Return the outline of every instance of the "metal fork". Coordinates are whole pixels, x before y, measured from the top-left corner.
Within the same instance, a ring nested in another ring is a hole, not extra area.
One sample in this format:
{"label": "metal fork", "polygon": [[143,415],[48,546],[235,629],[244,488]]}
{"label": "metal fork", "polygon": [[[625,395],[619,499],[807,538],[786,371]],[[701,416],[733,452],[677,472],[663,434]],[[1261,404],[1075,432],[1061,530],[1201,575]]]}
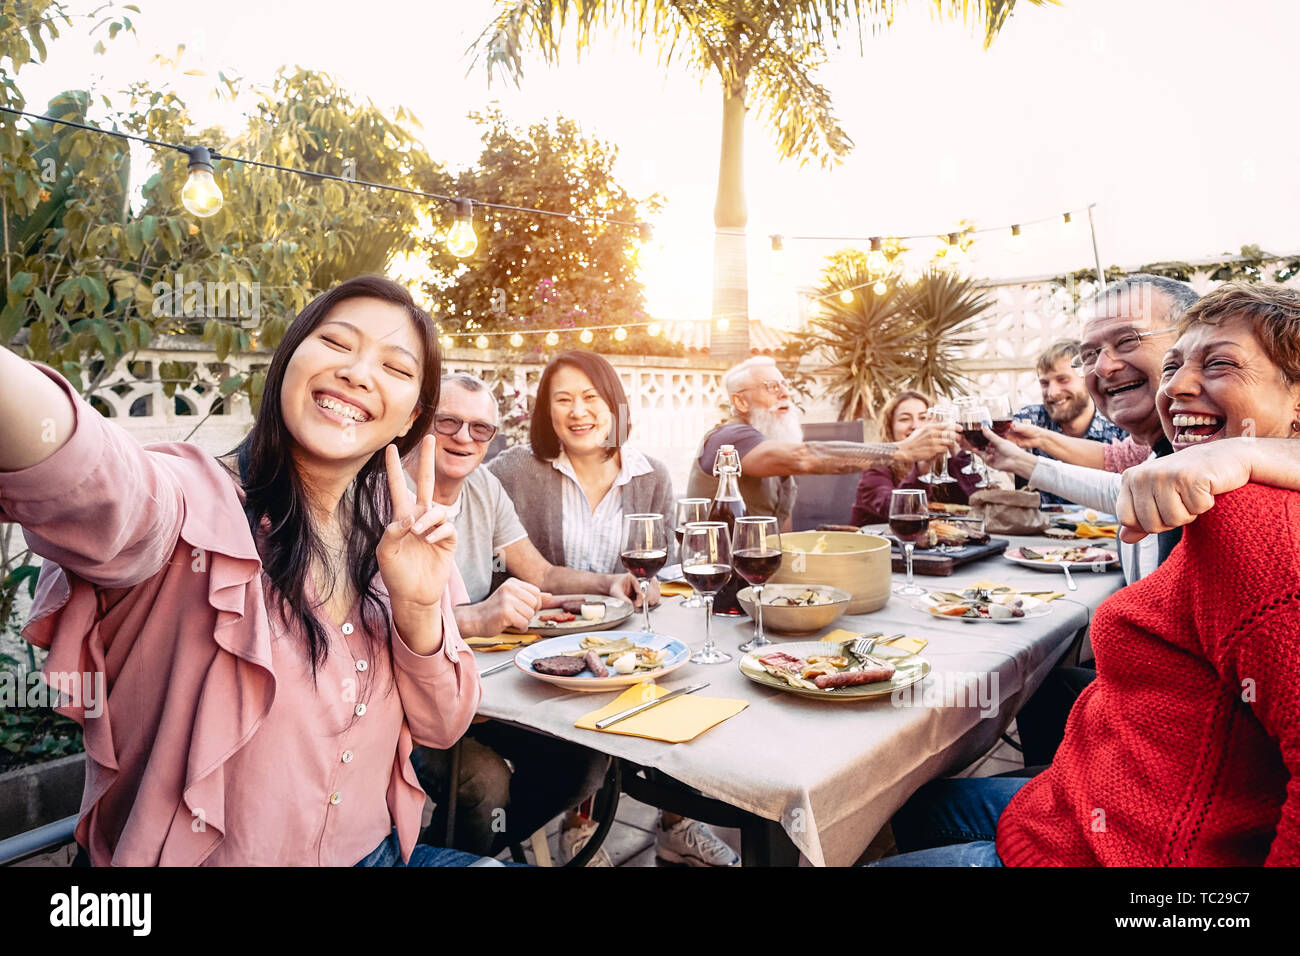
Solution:
{"label": "metal fork", "polygon": [[[878,666],[888,666],[885,661],[875,657],[870,653],[881,640],[880,634],[855,638],[848,646],[849,652],[863,664],[869,663]],[[900,633],[885,639],[886,643],[906,635]]]}

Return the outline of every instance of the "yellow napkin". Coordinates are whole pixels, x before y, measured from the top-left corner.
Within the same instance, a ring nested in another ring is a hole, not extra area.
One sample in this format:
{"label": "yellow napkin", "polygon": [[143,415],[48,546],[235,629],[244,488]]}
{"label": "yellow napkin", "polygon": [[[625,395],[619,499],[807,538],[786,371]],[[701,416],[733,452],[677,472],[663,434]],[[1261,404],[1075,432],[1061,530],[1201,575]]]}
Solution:
{"label": "yellow napkin", "polygon": [[494,636],[465,638],[466,644],[476,651],[483,652],[489,652],[507,650],[513,650],[541,639],[541,635],[502,633]]}
{"label": "yellow napkin", "polygon": [[[749,705],[745,701],[702,697],[697,692],[679,697],[614,724],[602,731],[675,743],[689,741],[715,725],[739,713]],[[595,722],[670,692],[656,685],[652,680],[631,686],[607,705],[580,718],[575,725],[578,729],[596,730]]]}
{"label": "yellow napkin", "polygon": [[660,581],[660,593],[662,597],[681,596],[691,596],[694,592],[693,588],[685,582],[678,581],[666,582]]}
{"label": "yellow napkin", "polygon": [[1096,525],[1085,523],[1079,523],[1075,529],[1075,535],[1079,538],[1115,538],[1117,534],[1118,525]]}
{"label": "yellow napkin", "polygon": [[[915,654],[928,645],[928,639],[923,638],[903,637],[892,641],[886,639],[881,642],[880,646],[885,646],[902,650],[907,653]],[[820,639],[824,641],[842,643],[864,635],[859,632],[853,632],[843,629],[835,629]]]}
{"label": "yellow napkin", "polygon": [[[1054,591],[1031,591],[1009,588],[1014,593],[1031,596],[1043,601],[1051,601],[1064,596],[1064,592]],[[1010,586],[985,579],[970,587],[993,590]]]}

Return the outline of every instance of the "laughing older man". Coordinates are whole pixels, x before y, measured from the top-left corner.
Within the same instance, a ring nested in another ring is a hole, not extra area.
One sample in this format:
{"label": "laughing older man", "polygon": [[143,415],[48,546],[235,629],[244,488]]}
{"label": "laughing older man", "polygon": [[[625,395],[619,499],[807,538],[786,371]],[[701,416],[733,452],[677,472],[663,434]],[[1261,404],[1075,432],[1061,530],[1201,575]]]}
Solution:
{"label": "laughing older man", "polygon": [[740,456],[742,474],[739,483],[747,514],[777,516],[783,530],[789,530],[796,494],[794,475],[805,474],[846,474],[882,465],[908,464],[929,460],[944,452],[956,453],[958,446],[956,426],[927,422],[900,443],[804,442],[800,415],[791,402],[789,386],[771,357],[754,357],[729,370],[722,381],[731,401],[732,416],[704,436],[694,456],[688,483],[688,496],[711,497],[717,488],[712,466],[722,445],[733,445]]}

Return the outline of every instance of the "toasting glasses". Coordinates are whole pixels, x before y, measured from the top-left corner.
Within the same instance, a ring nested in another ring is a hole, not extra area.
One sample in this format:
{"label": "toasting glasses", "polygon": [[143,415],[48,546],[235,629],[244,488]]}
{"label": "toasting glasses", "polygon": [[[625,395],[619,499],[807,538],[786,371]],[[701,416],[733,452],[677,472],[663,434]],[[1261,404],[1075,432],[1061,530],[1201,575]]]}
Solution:
{"label": "toasting glasses", "polygon": [[[957,480],[948,473],[949,455],[945,452],[933,461],[930,469],[925,473],[918,475],[918,480],[926,484],[936,485],[949,484],[956,484]],[[958,411],[956,406],[947,404],[938,404],[927,410],[926,417],[929,421],[944,423],[955,423],[958,419]]]}
{"label": "toasting glasses", "polygon": [[731,655],[715,647],[711,634],[711,622],[713,597],[731,577],[732,550],[727,525],[723,522],[693,522],[685,525],[680,548],[683,575],[702,599],[698,606],[706,607],[705,624],[706,641],[703,647],[689,658],[693,663],[712,664],[731,661]]}
{"label": "toasting glasses", "polygon": [[[962,429],[964,439],[979,452],[987,448],[988,441],[983,431],[983,427],[992,425],[992,418],[987,407],[978,399],[973,402],[962,405],[959,409],[959,423]],[[971,463],[963,470],[964,474],[980,475],[980,481],[976,487],[985,488],[993,486],[983,465],[981,457],[973,455]]]}
{"label": "toasting glasses", "polygon": [[762,617],[762,600],[763,584],[779,570],[782,560],[781,543],[777,519],[769,516],[747,516],[736,519],[732,537],[732,565],[735,572],[753,587],[755,614],[755,633],[752,639],[740,645],[740,650],[745,652],[769,644],[763,632]]}
{"label": "toasting glasses", "polygon": [[624,530],[621,557],[623,564],[638,582],[645,616],[645,631],[652,633],[648,595],[648,585],[650,580],[667,562],[668,551],[663,516],[659,514],[632,514],[624,517]]}

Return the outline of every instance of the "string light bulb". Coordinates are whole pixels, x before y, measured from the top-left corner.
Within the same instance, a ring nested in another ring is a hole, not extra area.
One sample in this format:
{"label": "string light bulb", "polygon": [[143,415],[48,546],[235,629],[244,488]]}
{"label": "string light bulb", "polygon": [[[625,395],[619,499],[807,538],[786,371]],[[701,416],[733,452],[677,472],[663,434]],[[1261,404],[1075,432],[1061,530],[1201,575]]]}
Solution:
{"label": "string light bulb", "polygon": [[647,328],[647,334],[651,337],[657,337],[661,334],[662,328],[661,324],[658,322],[651,322]]}
{"label": "string light bulb", "polygon": [[472,200],[459,198],[455,202],[455,222],[446,239],[446,245],[449,252],[458,258],[464,258],[473,254],[477,247],[477,237],[473,227]]}
{"label": "string light bulb", "polygon": [[637,227],[641,242],[646,243],[650,242],[653,237],[653,230],[651,225],[646,222],[638,222]]}
{"label": "string light bulb", "polygon": [[772,252],[780,252],[784,250],[784,236],[777,234],[770,235],[771,249]]}
{"label": "string light bulb", "polygon": [[872,287],[875,295],[882,296],[886,294],[888,290],[887,284],[884,279],[880,279]]}
{"label": "string light bulb", "polygon": [[590,344],[593,340],[594,336],[590,329],[583,329],[579,336],[580,341],[584,344]]}
{"label": "string light bulb", "polygon": [[613,336],[616,341],[620,342],[625,341],[628,335],[627,330],[621,326],[614,331]]}
{"label": "string light bulb", "polygon": [[442,346],[446,349],[453,349],[454,341],[452,336],[444,334],[441,338]]}
{"label": "string light bulb", "polygon": [[1020,225],[1014,223],[1011,227],[1010,250],[1017,254],[1023,251],[1023,242]]}
{"label": "string light bulb", "polygon": [[870,241],[870,249],[866,258],[866,267],[870,275],[882,276],[887,272],[889,267],[888,261],[883,251],[883,245],[881,237],[872,237]]}
{"label": "string light bulb", "polygon": [[553,331],[546,334],[545,341],[548,346],[553,346],[557,345],[559,341],[559,335]]}
{"label": "string light bulb", "polygon": [[848,289],[844,289],[839,294],[839,300],[846,305],[851,305],[854,300],[854,294],[852,290]]}
{"label": "string light bulb", "polygon": [[1067,211],[1063,215],[1063,223],[1068,226],[1072,224],[1072,217],[1071,213]]}
{"label": "string light bulb", "polygon": [[481,334],[476,338],[475,343],[476,347],[480,349],[480,350],[487,349],[489,345],[489,341],[487,337]]}
{"label": "string light bulb", "polygon": [[204,146],[195,146],[188,149],[189,161],[188,166],[189,174],[181,194],[182,203],[185,209],[197,217],[206,218],[213,216],[222,208],[224,196],[214,178],[211,152]]}
{"label": "string light bulb", "polygon": [[517,348],[523,346],[523,338],[521,334],[515,331],[510,337],[509,342],[511,346]]}

